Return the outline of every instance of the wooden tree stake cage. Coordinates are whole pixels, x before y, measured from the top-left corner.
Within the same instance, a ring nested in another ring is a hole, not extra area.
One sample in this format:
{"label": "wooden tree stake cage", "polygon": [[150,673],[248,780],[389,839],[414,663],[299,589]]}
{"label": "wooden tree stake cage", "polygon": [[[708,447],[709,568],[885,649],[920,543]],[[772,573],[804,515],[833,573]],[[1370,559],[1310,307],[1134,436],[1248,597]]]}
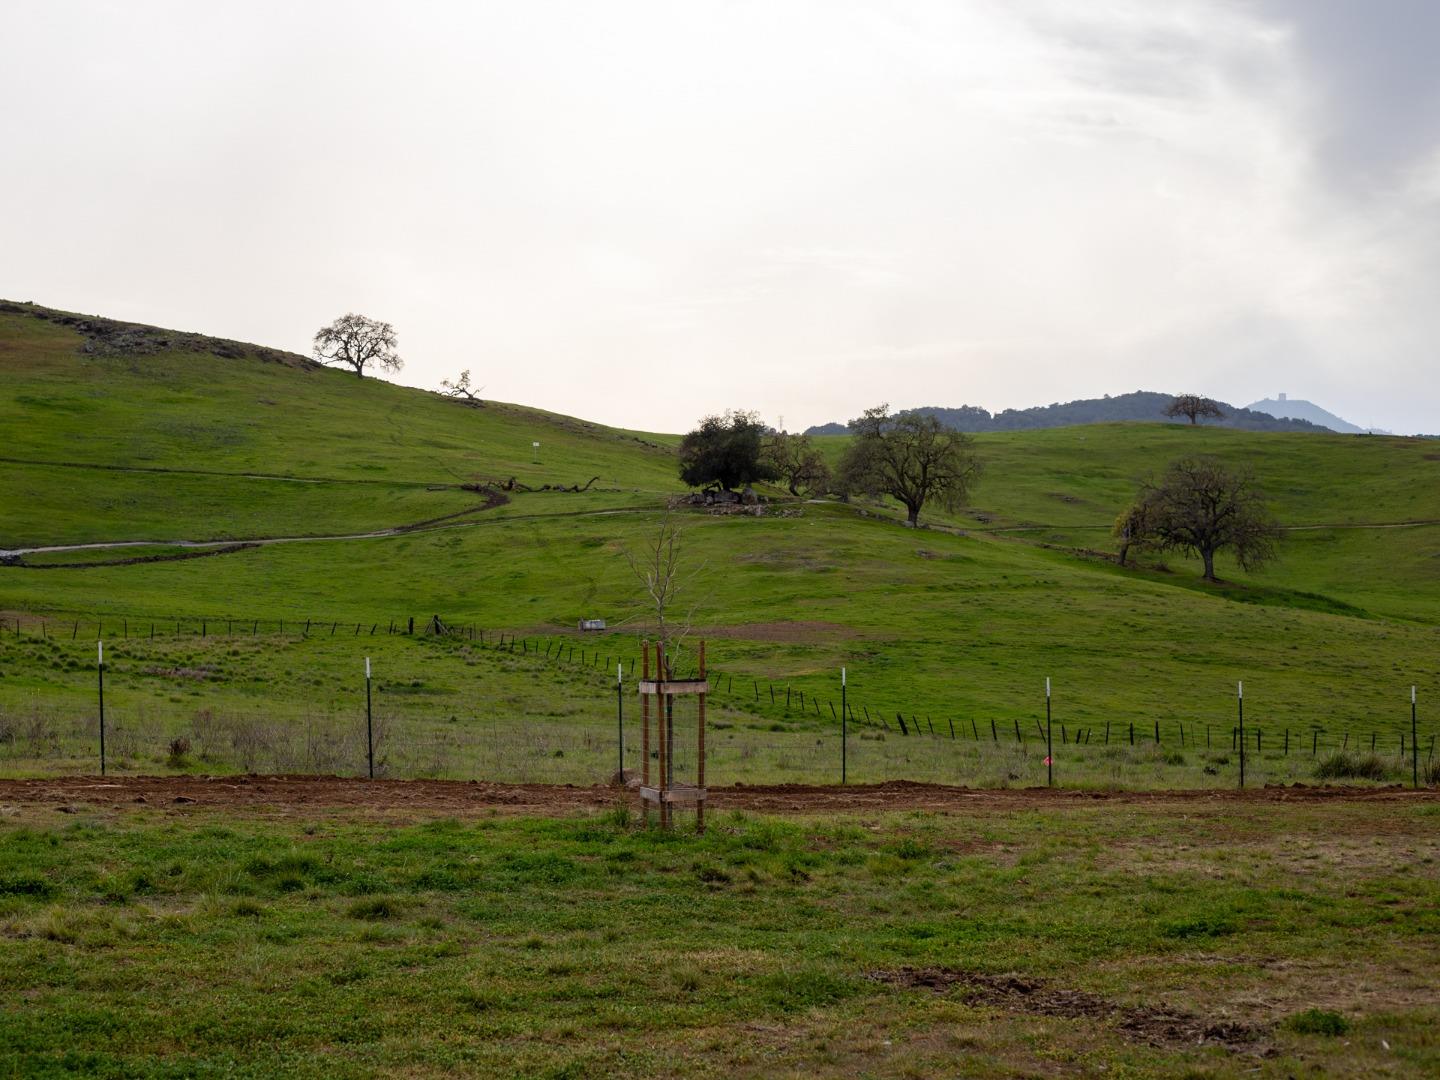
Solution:
{"label": "wooden tree stake cage", "polygon": [[[660,827],[673,828],[673,810],[676,805],[696,807],[696,830],[703,833],[706,795],[705,764],[706,699],[709,687],[705,664],[705,643],[701,640],[698,651],[698,670],[694,679],[672,679],[663,642],[654,644],[652,677],[652,646],[647,642],[642,645],[642,671],[639,683],[642,723],[642,774],[640,791],[645,823],[649,825],[652,803],[658,810]],[[674,706],[676,697],[695,694],[697,705],[695,775],[693,784],[675,783],[676,744]],[[651,730],[652,697],[656,731],[655,763],[652,769]]]}

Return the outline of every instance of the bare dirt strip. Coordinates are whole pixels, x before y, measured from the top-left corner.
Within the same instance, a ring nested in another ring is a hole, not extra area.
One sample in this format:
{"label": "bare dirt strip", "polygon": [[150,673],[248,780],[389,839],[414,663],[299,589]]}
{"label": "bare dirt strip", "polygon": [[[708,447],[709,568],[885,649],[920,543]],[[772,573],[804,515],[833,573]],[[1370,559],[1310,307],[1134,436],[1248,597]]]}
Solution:
{"label": "bare dirt strip", "polygon": [[[221,777],[80,776],[0,781],[0,805],[54,805],[63,810],[117,805],[182,806],[261,810],[346,808],[457,815],[498,810],[558,814],[615,806],[619,802],[637,803],[636,793],[618,787],[496,783],[473,781],[363,779],[319,776],[249,776]],[[899,781],[878,784],[841,786],[777,785],[710,788],[709,805],[714,809],[809,814],[861,813],[897,810],[960,810],[1080,806],[1097,802],[1165,805],[1281,802],[1286,803],[1440,801],[1440,791],[1401,788],[1273,787],[1243,791],[1104,792],[1038,788],[983,790]]]}
{"label": "bare dirt strip", "polygon": [[947,968],[906,968],[868,972],[868,977],[874,981],[905,988],[926,988],[941,994],[955,990],[970,1003],[1002,1009],[1009,1012],[1096,1022],[1112,1021],[1123,1036],[1159,1047],[1216,1044],[1232,1051],[1252,1049],[1265,1032],[1265,1028],[1229,1019],[1210,1019],[1174,1008],[1127,1006],[1084,991],[1058,987],[1041,980],[1012,974],[998,975]]}

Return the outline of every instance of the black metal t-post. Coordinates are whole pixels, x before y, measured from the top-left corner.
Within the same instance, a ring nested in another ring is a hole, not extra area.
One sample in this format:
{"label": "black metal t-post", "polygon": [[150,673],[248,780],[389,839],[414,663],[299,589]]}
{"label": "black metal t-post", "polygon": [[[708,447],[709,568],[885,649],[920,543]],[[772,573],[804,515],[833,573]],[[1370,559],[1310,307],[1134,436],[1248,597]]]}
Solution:
{"label": "black metal t-post", "polygon": [[1412,747],[1412,779],[1414,787],[1418,789],[1418,743],[1416,701],[1416,687],[1412,684],[1411,693]]}
{"label": "black metal t-post", "polygon": [[371,672],[370,659],[368,656],[365,661],[366,679],[367,727],[367,755],[368,775],[370,779],[374,779],[373,736],[372,705],[371,692]]}
{"label": "black metal t-post", "polygon": [[98,641],[97,647],[98,704],[99,708],[99,730],[100,772],[103,777],[106,773],[105,720],[104,709],[104,680],[103,641]]}
{"label": "black metal t-post", "polygon": [[1051,703],[1051,687],[1050,678],[1047,676],[1045,689],[1046,703],[1046,744],[1047,786],[1053,786],[1053,749]]}
{"label": "black metal t-post", "polygon": [[1239,748],[1239,787],[1243,789],[1245,785],[1245,740],[1243,716],[1243,681],[1237,681],[1238,744]]}

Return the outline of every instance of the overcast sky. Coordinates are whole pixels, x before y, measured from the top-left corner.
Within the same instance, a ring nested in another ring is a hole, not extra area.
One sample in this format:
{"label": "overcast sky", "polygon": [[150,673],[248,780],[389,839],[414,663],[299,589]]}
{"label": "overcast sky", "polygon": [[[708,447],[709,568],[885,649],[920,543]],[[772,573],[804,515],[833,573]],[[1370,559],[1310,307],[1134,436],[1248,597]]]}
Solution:
{"label": "overcast sky", "polygon": [[307,351],[315,328],[348,310],[394,322],[407,365],[399,380],[428,388],[468,367],[486,395],[627,426],[682,431],[704,412],[747,406],[790,428],[853,416],[874,403],[1019,407],[1137,389],[1200,392],[1241,404],[1286,390],[1369,426],[1440,432],[1440,61],[1440,3],[1429,0],[998,0],[894,3],[713,2],[311,3],[0,0],[7,40],[0,72],[0,296]]}

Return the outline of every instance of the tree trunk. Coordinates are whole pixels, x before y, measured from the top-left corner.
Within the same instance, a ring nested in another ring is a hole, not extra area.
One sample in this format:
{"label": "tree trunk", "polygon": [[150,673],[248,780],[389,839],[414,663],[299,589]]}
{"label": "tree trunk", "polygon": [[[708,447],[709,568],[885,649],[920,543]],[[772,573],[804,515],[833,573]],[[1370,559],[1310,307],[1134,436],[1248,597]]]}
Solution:
{"label": "tree trunk", "polygon": [[1204,579],[1213,582],[1217,581],[1214,571],[1214,550],[1202,550],[1201,553],[1204,565]]}
{"label": "tree trunk", "polygon": [[908,523],[911,527],[918,527],[918,518],[920,511],[920,505],[907,505]]}
{"label": "tree trunk", "polygon": [[1127,559],[1129,546],[1130,546],[1128,541],[1121,545],[1118,554],[1118,562],[1121,567],[1125,567]]}

